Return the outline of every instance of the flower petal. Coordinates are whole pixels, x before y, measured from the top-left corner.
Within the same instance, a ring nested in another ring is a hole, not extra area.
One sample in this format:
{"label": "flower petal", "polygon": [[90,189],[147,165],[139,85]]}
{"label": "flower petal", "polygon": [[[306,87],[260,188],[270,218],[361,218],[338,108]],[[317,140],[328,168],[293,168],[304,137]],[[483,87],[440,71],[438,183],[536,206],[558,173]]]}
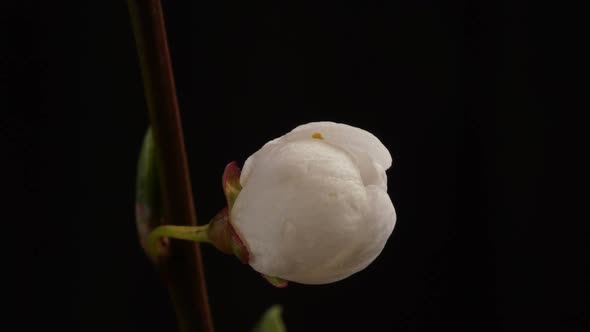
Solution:
{"label": "flower petal", "polygon": [[[279,145],[264,158],[253,171],[247,184],[240,193],[231,212],[232,223],[251,253],[250,264],[258,272],[301,283],[323,283],[325,272],[318,271],[318,276],[314,273],[299,272],[326,265],[358,236],[357,230],[362,225],[369,206],[367,200],[365,187],[360,178],[359,172],[350,156],[345,152],[332,146],[315,140],[311,139]],[[341,261],[343,265],[352,264],[343,257]],[[346,265],[334,268],[347,270]],[[361,241],[372,241],[364,237]]]}
{"label": "flower petal", "polygon": [[325,121],[315,122],[302,125],[297,127],[285,135],[285,139],[293,140],[310,137],[316,133],[320,134],[324,141],[337,146],[344,147],[356,154],[356,153],[363,152],[367,154],[378,163],[386,170],[391,167],[392,161],[392,157],[388,150],[377,137],[365,130],[345,124]]}
{"label": "flower petal", "polygon": [[[384,171],[390,168],[392,164],[392,157],[388,150],[377,137],[369,132],[359,128],[344,124],[325,121],[320,122],[314,122],[298,126],[290,132],[265,144],[262,148],[252,155],[247,159],[242,170],[240,182],[242,186],[246,185],[252,169],[261,159],[279,145],[303,139],[315,138],[344,150],[351,154],[357,162],[359,168],[364,182],[366,179],[366,185],[373,184],[378,184],[382,187],[387,188]],[[381,167],[375,167],[373,163],[377,163]]]}

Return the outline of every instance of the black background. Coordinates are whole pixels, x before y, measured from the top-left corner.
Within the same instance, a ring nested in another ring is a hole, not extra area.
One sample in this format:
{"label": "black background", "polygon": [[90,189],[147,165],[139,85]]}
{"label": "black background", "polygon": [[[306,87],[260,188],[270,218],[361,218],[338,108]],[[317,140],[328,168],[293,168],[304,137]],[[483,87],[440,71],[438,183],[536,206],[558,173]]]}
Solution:
{"label": "black background", "polygon": [[[571,212],[577,201],[565,199],[569,192],[552,189],[567,179],[567,170],[557,174],[552,161],[566,162],[565,149],[555,148],[549,134],[555,126],[543,80],[548,73],[563,70],[568,61],[556,63],[548,52],[556,48],[555,23],[538,6],[509,1],[499,2],[439,3],[430,1],[329,3],[163,1],[198,217],[203,224],[225,204],[220,184],[223,167],[234,159],[240,164],[266,142],[305,122],[325,120],[347,123],[373,132],[390,149],[395,163],[388,172],[390,193],[398,214],[398,223],[382,255],[367,269],[341,282],[319,286],[290,285],[287,289],[275,289],[235,259],[203,247],[211,306],[217,331],[247,331],[270,304],[282,303],[288,331],[430,331],[435,330],[496,331],[548,330],[588,331],[589,299],[586,219]],[[34,260],[31,273],[13,275],[40,287],[13,302],[28,313],[44,312],[79,331],[174,331],[174,313],[159,279],[138,246],[133,213],[136,158],[148,122],[134,41],[124,0],[72,6],[49,4],[40,7],[28,4],[2,10],[5,39],[3,56],[3,93],[17,101],[1,125],[4,143],[8,142],[8,179],[19,188],[11,193],[23,205],[13,204],[22,220],[35,220],[34,229],[21,222],[34,236],[18,252],[31,248]],[[24,330],[35,324],[50,325],[50,321],[38,318],[21,321]]]}

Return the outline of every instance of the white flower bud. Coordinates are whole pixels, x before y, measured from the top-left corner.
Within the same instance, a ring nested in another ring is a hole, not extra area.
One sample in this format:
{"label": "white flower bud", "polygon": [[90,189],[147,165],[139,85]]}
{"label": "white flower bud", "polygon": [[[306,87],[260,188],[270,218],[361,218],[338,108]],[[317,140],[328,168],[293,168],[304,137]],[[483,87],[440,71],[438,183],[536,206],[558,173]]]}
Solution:
{"label": "white flower bud", "polygon": [[393,230],[396,219],[394,207],[387,193],[387,178],[385,172],[391,165],[393,159],[385,146],[371,133],[352,126],[330,122],[315,122],[300,126],[283,136],[269,142],[246,160],[240,179],[243,189],[239,194],[231,211],[232,224],[248,249],[252,268],[261,273],[304,284],[325,284],[343,279],[365,268],[380,254]]}

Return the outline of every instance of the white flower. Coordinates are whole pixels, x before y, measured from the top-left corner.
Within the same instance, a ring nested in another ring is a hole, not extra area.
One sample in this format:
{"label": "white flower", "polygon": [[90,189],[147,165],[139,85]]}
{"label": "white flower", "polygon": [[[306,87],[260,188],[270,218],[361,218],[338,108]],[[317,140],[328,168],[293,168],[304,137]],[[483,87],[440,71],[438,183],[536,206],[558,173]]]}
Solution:
{"label": "white flower", "polygon": [[391,165],[393,159],[385,146],[371,133],[352,126],[330,122],[315,122],[300,126],[283,136],[269,142],[246,160],[240,179],[243,189],[239,194],[231,211],[232,224],[248,249],[252,268],[261,273],[304,284],[325,284],[343,279],[365,268],[380,254],[393,230],[396,219],[394,207],[387,193],[387,178],[385,172]]}

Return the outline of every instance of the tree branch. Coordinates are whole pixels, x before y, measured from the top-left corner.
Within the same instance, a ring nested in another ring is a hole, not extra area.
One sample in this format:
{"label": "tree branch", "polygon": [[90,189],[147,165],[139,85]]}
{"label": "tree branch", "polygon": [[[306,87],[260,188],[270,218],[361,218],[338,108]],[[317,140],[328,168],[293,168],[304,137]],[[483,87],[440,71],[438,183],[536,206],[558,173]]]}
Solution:
{"label": "tree branch", "polygon": [[[196,219],[182,129],[166,35],[163,13],[160,0],[128,0],[129,8],[138,51],[150,121],[156,146],[165,214],[165,220],[170,224],[186,226],[196,226]],[[193,332],[198,331],[213,332],[212,319],[208,302],[201,255],[199,245],[188,241],[170,241],[169,255],[159,261],[158,268],[167,286],[176,310],[180,331]]]}

